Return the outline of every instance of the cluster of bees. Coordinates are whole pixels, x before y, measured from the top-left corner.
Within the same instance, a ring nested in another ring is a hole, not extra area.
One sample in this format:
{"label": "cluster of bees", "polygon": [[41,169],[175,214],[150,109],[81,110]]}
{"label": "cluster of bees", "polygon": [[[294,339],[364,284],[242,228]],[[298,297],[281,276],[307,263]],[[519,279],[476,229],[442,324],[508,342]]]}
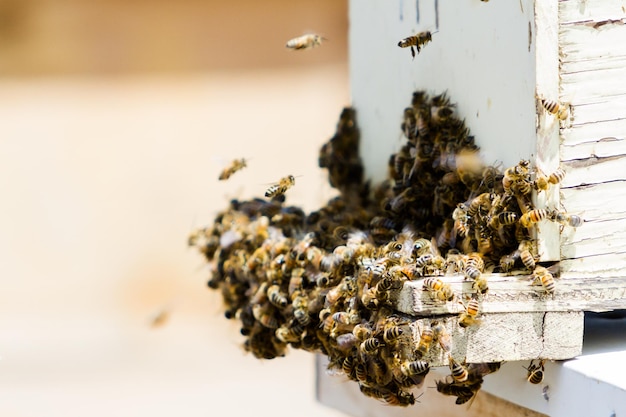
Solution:
{"label": "cluster of bees", "polygon": [[[436,302],[464,304],[457,320],[460,327],[480,326],[480,304],[490,288],[486,273],[525,270],[541,293],[552,294],[556,286],[552,270],[538,264],[537,247],[533,239],[533,230],[542,219],[560,223],[564,227],[581,225],[582,218],[562,211],[534,208],[530,193],[543,192],[563,179],[563,170],[545,174],[525,160],[505,170],[482,164],[473,138],[445,93],[432,97],[421,90],[413,94],[411,105],[404,110],[401,127],[407,142],[389,160],[389,179],[373,189],[363,181],[363,169],[358,155],[359,135],[354,108],[343,109],[334,136],[320,149],[319,166],[328,169],[330,183],[341,193],[316,212],[305,214],[300,208],[284,205],[285,194],[296,181],[290,175],[268,189],[265,198],[241,202],[234,199],[211,226],[193,231],[188,244],[199,249],[213,268],[208,287],[222,291],[226,318],[239,320],[246,350],[265,360],[285,355],[288,346],[328,355],[330,368],[357,382],[362,393],[391,405],[406,406],[418,401],[412,390],[421,386],[430,368],[432,353],[443,353],[448,359],[450,374],[435,384],[441,394],[455,396],[457,405],[471,401],[482,385],[483,377],[499,369],[500,363],[468,363],[452,356],[452,340],[444,325],[435,320],[419,328],[411,324],[415,320],[392,310],[398,293],[406,281],[421,280],[425,292]],[[440,277],[451,274],[463,275],[474,288],[469,294],[456,294]],[[529,364],[527,378],[532,384],[543,381],[543,361]],[[245,160],[237,160],[219,176],[227,178],[245,165]]]}

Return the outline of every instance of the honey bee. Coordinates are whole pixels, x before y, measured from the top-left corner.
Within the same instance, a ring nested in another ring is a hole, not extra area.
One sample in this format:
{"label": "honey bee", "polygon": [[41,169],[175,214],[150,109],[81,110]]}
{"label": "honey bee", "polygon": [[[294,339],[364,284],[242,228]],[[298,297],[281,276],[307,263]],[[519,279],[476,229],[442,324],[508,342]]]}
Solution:
{"label": "honey bee", "polygon": [[579,227],[583,224],[583,220],[580,216],[554,210],[550,215],[551,220],[555,221],[563,225],[574,227]]}
{"label": "honey bee", "polygon": [[354,336],[360,341],[363,341],[371,337],[372,332],[371,328],[367,325],[363,324],[358,324],[354,326],[353,331]]}
{"label": "honey bee", "polygon": [[459,325],[464,328],[474,325],[480,324],[480,320],[476,318],[479,312],[480,307],[479,302],[475,299],[471,299],[466,306],[463,304],[464,310],[459,316]]}
{"label": "honey bee", "polygon": [[502,272],[506,273],[512,270],[514,266],[516,261],[520,256],[520,250],[516,250],[511,253],[503,256],[501,257],[499,262],[500,268]]}
{"label": "honey bee", "polygon": [[539,384],[543,382],[544,374],[544,366],[545,360],[540,360],[538,364],[535,364],[534,361],[531,361],[527,369],[528,372],[527,377],[527,381],[533,384]]}
{"label": "honey bee", "polygon": [[162,308],[155,314],[151,317],[149,321],[150,327],[155,328],[161,327],[165,325],[169,319],[171,314],[171,309],[169,308]]}
{"label": "honey bee", "polygon": [[278,321],[274,315],[266,309],[263,305],[257,304],[254,305],[252,310],[254,318],[265,327],[271,329],[275,329],[279,327]]}
{"label": "honey bee", "polygon": [[448,356],[449,362],[449,366],[451,371],[451,375],[454,381],[458,383],[462,383],[468,380],[469,374],[467,368],[462,365],[454,360],[450,354]]}
{"label": "honey bee", "polygon": [[344,358],[344,359],[341,364],[341,368],[344,374],[349,377],[349,378],[354,380],[358,380],[355,375],[356,365],[354,356],[349,355]]}
{"label": "honey bee", "polygon": [[468,212],[467,214],[468,209],[466,205],[461,202],[455,209],[452,214],[452,217],[454,221],[454,229],[458,236],[464,237],[468,235],[469,227],[468,223],[469,219]]}
{"label": "honey bee", "polygon": [[319,35],[313,34],[306,34],[301,36],[288,40],[286,44],[287,48],[295,50],[300,50],[307,49],[319,46],[325,38]]}
{"label": "honey bee", "polygon": [[412,56],[414,59],[416,54],[415,49],[417,49],[417,53],[419,53],[422,47],[429,42],[432,41],[432,34],[428,31],[424,31],[426,32],[421,32],[416,35],[405,38],[398,42],[398,46],[402,48],[410,47]]}
{"label": "honey bee", "polygon": [[480,277],[482,272],[484,268],[484,262],[480,253],[471,253],[466,259],[465,263],[464,274],[465,278],[475,281]]}
{"label": "honey bee", "polygon": [[233,174],[247,166],[247,161],[243,158],[239,159],[236,159],[232,161],[228,167],[224,168],[218,178],[220,181],[229,179]]}
{"label": "honey bee", "polygon": [[360,348],[361,352],[368,354],[372,354],[376,352],[383,344],[377,338],[373,337],[372,337],[365,340],[361,343]]}
{"label": "honey bee", "polygon": [[536,266],[531,277],[533,283],[539,281],[546,293],[550,294],[554,292],[555,288],[555,284],[554,277],[550,271],[546,268],[541,266]]}
{"label": "honey bee", "polygon": [[470,385],[453,382],[450,383],[442,381],[437,381],[436,384],[437,391],[444,395],[457,396],[456,404],[459,405],[464,404],[473,399],[480,388],[483,382],[477,382]]}
{"label": "honey bee", "polygon": [[279,285],[271,285],[267,290],[267,296],[270,302],[277,307],[281,308],[285,308],[289,303],[287,297],[281,291]]}
{"label": "honey bee", "polygon": [[430,366],[428,362],[420,360],[410,361],[405,362],[400,365],[400,369],[402,374],[407,377],[412,376],[426,374],[430,371]]}
{"label": "honey bee", "polygon": [[473,289],[482,294],[486,294],[488,291],[488,282],[485,276],[481,274],[474,282],[472,285]]}
{"label": "honey bee", "polygon": [[519,250],[519,255],[522,262],[527,269],[531,271],[535,269],[536,262],[536,258],[533,253],[534,247],[530,241],[526,240],[520,242],[518,250]]}
{"label": "honey bee", "polygon": [[444,282],[440,279],[436,277],[428,277],[424,279],[423,285],[423,289],[429,291],[432,298],[437,300],[444,301],[452,301],[455,295],[450,285]]}
{"label": "honey bee", "polygon": [[539,99],[542,105],[547,111],[555,116],[560,120],[566,120],[569,114],[568,107],[555,101],[542,98]]}
{"label": "honey bee", "polygon": [[383,333],[383,340],[387,343],[392,343],[394,342],[401,337],[404,331],[401,327],[394,324],[391,324],[386,326]]}
{"label": "honey bee", "polygon": [[438,342],[440,346],[445,352],[449,352],[451,348],[452,340],[450,335],[447,331],[445,327],[442,323],[437,322],[432,326],[433,332],[433,338]]}
{"label": "honey bee", "polygon": [[286,193],[286,191],[295,185],[295,177],[292,175],[288,175],[288,176],[281,178],[278,183],[272,185],[267,189],[265,193],[265,197],[272,198],[280,196]]}
{"label": "honey bee", "polygon": [[555,185],[556,184],[560,183],[563,179],[565,175],[565,171],[560,167],[552,173],[548,178],[548,182]]}
{"label": "honey bee", "polygon": [[425,327],[422,331],[420,335],[420,339],[416,348],[417,353],[420,358],[425,356],[429,351],[434,338],[434,333],[431,327]]}
{"label": "honey bee", "polygon": [[521,225],[526,228],[530,228],[534,224],[549,217],[549,212],[545,209],[534,209],[525,213],[521,216],[519,220]]}

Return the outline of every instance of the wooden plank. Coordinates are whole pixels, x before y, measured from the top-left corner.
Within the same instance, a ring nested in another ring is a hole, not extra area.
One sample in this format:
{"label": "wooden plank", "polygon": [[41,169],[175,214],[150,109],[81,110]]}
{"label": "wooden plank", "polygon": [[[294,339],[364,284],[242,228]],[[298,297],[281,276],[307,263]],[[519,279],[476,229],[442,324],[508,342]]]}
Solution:
{"label": "wooden plank", "polygon": [[561,249],[562,258],[574,258],[604,254],[626,252],[626,218],[602,222],[586,222],[584,226],[578,229],[588,229],[579,231],[574,237],[569,237],[567,242],[564,243]]}
{"label": "wooden plank", "polygon": [[561,62],[560,68],[562,74],[582,73],[600,70],[623,68],[626,64],[626,56],[611,56],[607,57],[602,57],[602,59],[585,60],[575,61],[567,61]]}
{"label": "wooden plank", "polygon": [[[623,109],[626,108],[626,95],[620,94],[620,95],[611,97],[591,99],[585,103],[580,103],[572,107],[572,126],[576,125],[590,123],[597,123],[602,121],[626,119]],[[615,132],[605,132],[605,136],[621,133],[617,131]]]}
{"label": "wooden plank", "polygon": [[573,62],[591,60],[600,60],[616,56],[626,56],[626,44],[623,39],[626,28],[625,24],[616,24],[608,25],[595,29],[590,25],[582,24],[570,26],[560,26],[559,33],[560,54],[562,62]]}
{"label": "wooden plank", "polygon": [[608,254],[592,255],[581,258],[565,259],[560,262],[561,272],[562,278],[574,277],[583,278],[594,278],[610,276],[619,276],[626,277],[626,252]]}
{"label": "wooden plank", "polygon": [[568,359],[578,355],[582,352],[583,312],[509,312],[505,314],[482,314],[480,325],[461,328],[456,317],[417,320],[411,323],[418,341],[422,328],[431,326],[434,321],[444,324],[452,341],[449,353],[438,345],[434,345],[425,358],[432,366],[446,366],[448,362],[448,354],[460,361],[464,360],[469,363],[496,362],[518,360],[529,360],[537,358]]}
{"label": "wooden plank", "polygon": [[[596,101],[601,102],[610,102],[612,98],[619,99],[619,96],[626,94],[626,83],[621,82],[626,78],[626,66],[615,68],[602,68],[598,65],[599,68],[593,70],[580,72],[561,72],[561,85],[563,90],[573,91],[569,103],[574,106]],[[623,33],[626,40],[626,29]]]}
{"label": "wooden plank", "polygon": [[[540,285],[532,283],[526,275],[506,276],[499,274],[488,275],[489,293],[481,300],[480,309],[481,313],[509,313],[555,311],[563,312],[576,310],[597,311],[626,308],[626,280],[618,275],[608,275],[600,281],[594,281],[592,287],[589,280],[575,276],[571,273],[556,280],[555,292],[551,295],[544,294]],[[398,296],[395,307],[398,311],[418,317],[427,317],[453,315],[459,314],[464,308],[457,302],[433,302],[423,289],[421,280],[406,282]],[[457,296],[472,293],[471,284],[460,277],[442,277],[442,279],[451,285]]]}
{"label": "wooden plank", "polygon": [[[554,30],[558,23],[558,5],[556,1],[535,2],[536,54],[535,66],[536,76],[536,91],[538,96],[557,99],[559,91],[559,68],[558,33]],[[554,172],[559,166],[559,122],[538,103],[537,108],[538,113],[536,135],[537,146],[535,161],[536,166],[544,172]],[[559,247],[558,228],[556,224],[546,224],[536,232],[537,246],[541,261],[554,261],[560,258]],[[546,192],[533,195],[533,202],[537,208],[559,207],[559,195],[557,187],[553,187]]]}
{"label": "wooden plank", "polygon": [[563,162],[562,166],[566,174],[562,182],[562,187],[574,187],[583,185],[604,183],[614,181],[621,181],[626,180],[626,155],[622,154],[603,158],[592,157],[584,159]]}
{"label": "wooden plank", "polygon": [[614,181],[605,183],[569,188],[561,188],[561,192],[563,205],[567,210],[582,217],[586,220],[608,219],[626,217],[626,204],[623,204],[623,194],[626,189],[626,181]]}
{"label": "wooden plank", "polygon": [[559,20],[561,25],[565,25],[574,23],[591,21],[598,22],[626,18],[626,10],[623,0],[603,0],[599,1],[577,0],[559,0]]}
{"label": "wooden plank", "polygon": [[626,155],[626,138],[607,137],[596,141],[582,143],[575,145],[567,145],[563,144],[560,148],[561,158],[562,161],[568,161],[590,157],[598,157],[600,158],[623,154]]}
{"label": "wooden plank", "polygon": [[584,143],[598,141],[608,136],[613,136],[621,138],[624,138],[626,134],[626,118],[620,118],[620,119],[604,121],[599,121],[591,123],[575,125],[561,131],[561,139],[563,144],[570,145],[575,145],[580,143]]}

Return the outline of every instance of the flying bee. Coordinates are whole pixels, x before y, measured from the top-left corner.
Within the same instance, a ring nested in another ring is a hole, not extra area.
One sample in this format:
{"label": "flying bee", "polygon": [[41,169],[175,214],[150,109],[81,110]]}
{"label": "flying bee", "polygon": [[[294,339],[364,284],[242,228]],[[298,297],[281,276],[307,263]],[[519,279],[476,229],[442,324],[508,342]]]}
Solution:
{"label": "flying bee", "polygon": [[462,383],[468,380],[469,376],[468,370],[462,365],[453,359],[451,355],[448,355],[449,361],[449,365],[451,372],[452,377],[457,383]]}
{"label": "flying bee", "polygon": [[462,304],[464,308],[464,312],[459,315],[459,326],[465,328],[470,326],[479,324],[481,322],[476,318],[479,312],[480,307],[479,302],[475,299],[471,299],[466,306]]}
{"label": "flying bee", "polygon": [[519,220],[521,225],[526,228],[530,228],[534,224],[549,217],[549,212],[545,209],[534,209],[527,212],[521,216]]}
{"label": "flying bee", "polygon": [[247,166],[247,161],[243,158],[239,159],[236,159],[231,162],[230,165],[223,169],[221,173],[218,178],[220,181],[229,179],[233,174]]}
{"label": "flying bee", "polygon": [[554,210],[554,211],[550,213],[550,219],[559,223],[562,225],[565,225],[573,227],[579,227],[583,224],[583,220],[580,216]]}
{"label": "flying bee", "polygon": [[288,40],[286,44],[287,48],[295,50],[300,50],[307,49],[319,46],[325,38],[319,35],[313,34],[306,34],[301,36]]}
{"label": "flying bee", "polygon": [[564,120],[568,118],[569,112],[568,107],[555,101],[542,98],[539,99],[542,105],[547,111],[555,116],[560,120]]}
{"label": "flying bee", "polygon": [[410,47],[412,56],[414,59],[416,54],[415,49],[417,49],[417,53],[419,53],[422,47],[429,42],[432,41],[432,34],[428,31],[424,31],[426,32],[421,32],[416,35],[405,38],[398,42],[398,46],[402,48]]}
{"label": "flying bee", "polygon": [[543,381],[544,375],[544,366],[545,360],[540,360],[538,364],[536,364],[532,360],[527,368],[525,368],[528,372],[527,381],[533,384],[539,384]]}
{"label": "flying bee", "polygon": [[267,189],[265,193],[265,197],[272,198],[280,196],[286,193],[286,191],[295,185],[295,177],[292,175],[288,175],[288,176],[281,178],[278,183],[272,185]]}
{"label": "flying bee", "polygon": [[416,348],[417,353],[420,358],[425,356],[429,351],[434,338],[434,333],[431,327],[425,327],[422,331],[420,335],[420,339]]}
{"label": "flying bee", "polygon": [[538,265],[535,268],[531,277],[533,283],[539,281],[546,293],[550,294],[554,292],[555,288],[555,284],[554,277],[550,271],[546,268]]}
{"label": "flying bee", "polygon": [[407,377],[412,376],[426,374],[429,372],[430,366],[428,362],[420,360],[410,361],[405,362],[400,365],[400,369],[402,374]]}
{"label": "flying bee", "polygon": [[442,301],[452,301],[454,298],[454,293],[450,285],[444,282],[440,279],[436,277],[428,277],[424,279],[423,285],[423,289],[429,291],[431,298],[436,299]]}

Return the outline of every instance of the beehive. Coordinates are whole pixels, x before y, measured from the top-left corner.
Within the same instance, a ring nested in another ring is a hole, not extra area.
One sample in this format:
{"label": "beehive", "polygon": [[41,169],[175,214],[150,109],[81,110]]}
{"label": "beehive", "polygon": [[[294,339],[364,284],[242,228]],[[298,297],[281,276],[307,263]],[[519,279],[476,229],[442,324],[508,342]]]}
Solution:
{"label": "beehive", "polygon": [[[543,172],[553,172],[559,165],[567,172],[560,189],[534,196],[537,207],[564,208],[586,220],[581,228],[560,230],[556,223],[540,222],[537,236],[541,261],[560,261],[561,276],[555,296],[539,301],[529,295],[525,281],[504,276],[489,277],[491,292],[483,304],[485,320],[471,339],[466,353],[468,362],[506,361],[537,358],[564,359],[579,355],[583,336],[583,311],[604,311],[626,307],[626,239],[626,210],[621,197],[626,189],[626,42],[625,10],[622,2],[553,1],[483,2],[476,0],[453,2],[351,1],[350,58],[353,101],[362,131],[362,153],[369,178],[382,179],[387,161],[379,156],[396,152],[401,136],[399,118],[412,90],[446,91],[456,100],[458,113],[465,118],[488,163],[512,165],[521,158],[531,159]],[[459,312],[459,305],[425,306],[419,303],[420,285],[406,284],[397,310],[420,316],[434,316]],[[413,60],[408,52],[394,46],[400,39],[424,30],[431,30],[433,39]],[[569,108],[569,117],[561,122],[542,108],[537,97],[554,100]]]}

